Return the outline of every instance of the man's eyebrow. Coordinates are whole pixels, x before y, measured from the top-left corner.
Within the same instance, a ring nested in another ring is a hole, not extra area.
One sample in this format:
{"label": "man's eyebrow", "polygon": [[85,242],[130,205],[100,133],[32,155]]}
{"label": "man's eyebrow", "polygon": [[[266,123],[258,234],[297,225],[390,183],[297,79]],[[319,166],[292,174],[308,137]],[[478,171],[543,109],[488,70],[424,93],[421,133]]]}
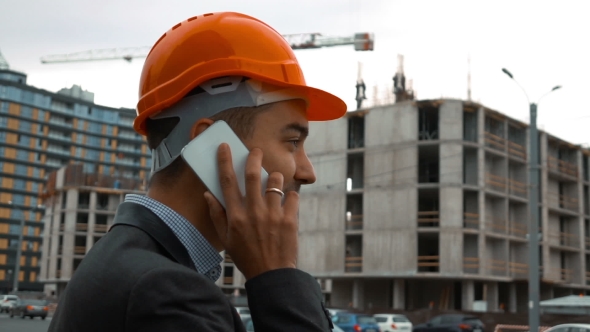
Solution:
{"label": "man's eyebrow", "polygon": [[309,128],[298,123],[292,123],[283,127],[283,129],[281,131],[284,133],[290,131],[296,131],[300,133],[301,135],[305,137],[309,135]]}

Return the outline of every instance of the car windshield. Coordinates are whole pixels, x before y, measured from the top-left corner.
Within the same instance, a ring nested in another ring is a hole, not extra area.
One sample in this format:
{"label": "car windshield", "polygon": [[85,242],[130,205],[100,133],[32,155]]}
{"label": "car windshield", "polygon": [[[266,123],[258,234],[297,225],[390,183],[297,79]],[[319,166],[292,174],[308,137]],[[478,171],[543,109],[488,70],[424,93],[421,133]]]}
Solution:
{"label": "car windshield", "polygon": [[474,317],[466,317],[462,320],[465,322],[473,324],[481,324],[481,322],[478,318]]}
{"label": "car windshield", "polygon": [[399,323],[403,323],[408,322],[410,321],[406,318],[404,317],[393,317],[393,321]]}
{"label": "car windshield", "polygon": [[358,319],[358,323],[361,324],[376,324],[377,322],[375,318],[373,317],[368,317],[364,316],[366,317],[359,317]]}
{"label": "car windshield", "polygon": [[25,305],[35,305],[42,306],[46,305],[46,301],[42,300],[24,300],[21,302]]}
{"label": "car windshield", "polygon": [[375,320],[379,323],[383,323],[387,322],[387,318],[385,317],[375,317]]}

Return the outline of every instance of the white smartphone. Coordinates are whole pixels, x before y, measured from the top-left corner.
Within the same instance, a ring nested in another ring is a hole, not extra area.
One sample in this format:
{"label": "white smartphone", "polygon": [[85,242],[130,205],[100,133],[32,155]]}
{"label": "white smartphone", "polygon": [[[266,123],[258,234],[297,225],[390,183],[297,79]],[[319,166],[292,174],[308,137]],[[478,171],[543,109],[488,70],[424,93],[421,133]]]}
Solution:
{"label": "white smartphone", "polygon": [[[181,152],[181,156],[205,185],[221,204],[226,209],[226,205],[219,180],[219,172],[217,158],[217,152],[220,144],[227,143],[230,147],[233,165],[241,194],[245,197],[245,171],[247,158],[249,154],[249,150],[226,122],[221,120],[216,122],[196,137],[183,148]],[[267,185],[268,173],[261,167],[261,187],[263,195]]]}

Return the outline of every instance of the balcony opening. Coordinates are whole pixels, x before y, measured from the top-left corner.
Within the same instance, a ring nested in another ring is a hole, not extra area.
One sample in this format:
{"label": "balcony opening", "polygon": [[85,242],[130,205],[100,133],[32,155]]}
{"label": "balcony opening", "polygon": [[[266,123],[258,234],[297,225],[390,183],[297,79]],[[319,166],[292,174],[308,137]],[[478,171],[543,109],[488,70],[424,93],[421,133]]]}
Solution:
{"label": "balcony opening", "polygon": [[360,148],[364,147],[365,129],[365,118],[362,116],[350,116],[348,120],[348,148],[351,149]]}
{"label": "balcony opening", "polygon": [[61,278],[61,270],[62,266],[61,262],[61,258],[58,257],[57,259],[56,266],[56,278]]}
{"label": "balcony opening", "polygon": [[430,106],[431,105],[426,105],[418,108],[419,114],[418,132],[419,140],[437,140],[439,136],[439,111],[438,107]]}
{"label": "balcony opening", "polygon": [[509,161],[509,190],[510,194],[521,197],[526,198],[528,197],[527,182],[527,172],[526,165],[520,163]]}
{"label": "balcony opening", "polygon": [[63,237],[61,234],[58,238],[58,255],[63,255]]}
{"label": "balcony opening", "polygon": [[548,170],[552,173],[561,176],[565,176],[571,178],[578,178],[577,155],[577,150],[570,148],[563,143],[553,139],[548,141],[547,149],[548,151],[547,162]]}
{"label": "balcony opening", "polygon": [[358,189],[362,189],[364,185],[364,156],[361,152],[361,154],[348,154],[347,175],[347,191]]}
{"label": "balcony opening", "polygon": [[90,199],[90,193],[88,192],[80,192],[78,198],[78,209],[89,209]]}
{"label": "balcony opening", "polygon": [[419,233],[418,236],[418,263],[417,261],[418,272],[435,273],[439,272],[440,261],[439,250],[439,234],[435,233]]}
{"label": "balcony opening", "polygon": [[505,134],[504,121],[490,116],[485,116],[485,146],[501,151],[506,151],[506,143]]}
{"label": "balcony opening", "polygon": [[363,227],[363,194],[351,194],[347,196],[346,217],[346,230],[361,230]]}
{"label": "balcony opening", "polygon": [[465,184],[477,186],[478,184],[478,153],[476,148],[464,146],[463,149],[463,183]]}
{"label": "balcony opening", "polygon": [[463,200],[464,218],[464,228],[475,229],[479,229],[479,195],[478,191],[464,190]]}
{"label": "balcony opening", "polygon": [[575,260],[580,258],[577,254],[559,250],[554,249],[550,249],[551,262],[554,264],[544,269],[544,275],[546,279],[559,282],[563,282],[570,283],[574,281],[574,272]]}
{"label": "balcony opening", "polygon": [[507,262],[506,258],[507,256],[506,249],[507,251],[506,241],[494,238],[488,237],[486,239],[486,269],[485,273],[489,275],[498,276],[507,276]]}
{"label": "balcony opening", "polygon": [[[578,248],[580,246],[579,239],[578,222],[577,218],[563,216],[559,216],[559,233],[550,233],[549,236],[555,237],[555,241],[552,241],[552,243],[558,243],[558,245],[563,246],[574,248]],[[551,218],[555,215],[551,214]]]}
{"label": "balcony opening", "polygon": [[524,203],[512,201],[509,204],[509,223],[510,235],[515,236],[522,238],[525,238],[528,233],[528,205]]}
{"label": "balcony opening", "polygon": [[590,250],[590,219],[585,219],[584,222],[585,246],[586,250]]}
{"label": "balcony opening", "polygon": [[583,172],[584,180],[586,181],[590,181],[590,167],[589,162],[590,156],[583,155],[585,156],[582,157],[583,165]]}
{"label": "balcony opening", "polygon": [[506,192],[507,187],[506,168],[506,159],[496,155],[490,153],[486,153],[485,158],[485,168],[486,188],[501,192]]}
{"label": "balcony opening", "polygon": [[521,159],[526,160],[527,155],[526,154],[526,128],[512,124],[508,125],[508,150],[510,155]]}
{"label": "balcony opening", "polygon": [[418,146],[418,161],[419,183],[439,183],[439,145],[428,145],[424,146]]}
{"label": "balcony opening", "polygon": [[478,274],[480,265],[479,259],[478,248],[478,235],[464,234],[463,253],[464,258],[463,267],[463,272],[469,274]]}
{"label": "balcony opening", "polygon": [[486,211],[486,220],[485,227],[487,231],[495,233],[505,234],[507,229],[506,212],[506,199],[490,195],[486,195],[485,199],[486,201],[485,207]]}
{"label": "balcony opening", "polygon": [[75,236],[74,253],[74,255],[84,255],[86,252],[86,236]]}
{"label": "balcony opening", "polygon": [[520,280],[528,280],[528,247],[525,243],[511,242],[509,250],[510,250],[509,271],[511,277]]}
{"label": "balcony opening", "polygon": [[100,194],[100,192],[97,196],[97,204],[96,208],[99,210],[108,210],[109,196],[108,194]]}
{"label": "balcony opening", "polygon": [[583,192],[584,202],[583,201],[584,209],[584,214],[586,215],[590,215],[590,195],[589,188],[588,186],[584,186]]}
{"label": "balcony opening", "polygon": [[477,142],[478,114],[476,108],[473,108],[464,106],[463,119],[463,136],[465,141]]}
{"label": "balcony opening", "polygon": [[65,190],[63,193],[62,191],[61,200],[61,208],[64,209],[66,208],[67,200],[67,193]]}
{"label": "balcony opening", "polygon": [[586,268],[585,275],[585,281],[586,285],[590,285],[590,254],[586,254],[585,257],[585,263]]}
{"label": "balcony opening", "polygon": [[65,214],[66,213],[62,212],[60,214],[60,223],[59,230],[63,232],[65,229]]}
{"label": "balcony opening", "polygon": [[233,282],[234,270],[233,266],[224,266],[223,279],[223,284],[226,285],[233,285]]}
{"label": "balcony opening", "polygon": [[108,227],[107,223],[108,223],[107,219],[107,215],[100,214],[96,214],[95,224],[94,229],[95,232],[100,233],[105,233],[108,231]]}
{"label": "balcony opening", "polygon": [[345,272],[362,272],[362,235],[346,235],[345,262]]}
{"label": "balcony opening", "polygon": [[87,232],[88,230],[88,213],[77,213],[76,222],[76,231],[79,232]]}
{"label": "balcony opening", "polygon": [[422,188],[418,190],[418,213],[417,220],[419,228],[424,227],[439,227],[439,189],[429,189]]}

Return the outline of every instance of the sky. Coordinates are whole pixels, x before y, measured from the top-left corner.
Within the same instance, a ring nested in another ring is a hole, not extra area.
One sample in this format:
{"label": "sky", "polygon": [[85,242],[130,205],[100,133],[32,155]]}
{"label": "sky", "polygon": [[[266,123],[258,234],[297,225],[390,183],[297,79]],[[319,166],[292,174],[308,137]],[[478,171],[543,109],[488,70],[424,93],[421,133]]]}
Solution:
{"label": "sky", "polygon": [[[373,32],[375,37],[375,49],[371,52],[355,52],[352,46],[344,46],[296,51],[308,84],[330,92],[342,98],[352,111],[356,108],[355,89],[359,62],[362,62],[362,76],[367,86],[368,104],[373,102],[375,90],[379,100],[386,101],[397,66],[398,54],[403,54],[405,77],[412,81],[418,99],[450,98],[467,99],[467,75],[471,71],[472,100],[528,123],[528,102],[534,102],[558,84],[562,88],[544,97],[539,105],[538,125],[543,130],[576,144],[590,144],[590,108],[586,95],[590,89],[590,37],[589,3],[584,1],[480,1],[310,0],[287,1],[255,0],[244,1],[130,0],[76,1],[72,0],[0,0],[0,50],[12,68],[28,73],[28,84],[51,91],[78,84],[95,94],[95,103],[107,106],[135,108],[138,98],[138,84],[143,62],[141,58],[131,61],[117,60],[56,64],[41,64],[40,57],[48,55],[70,53],[96,49],[150,46],[165,32],[177,23],[193,16],[211,12],[233,11],[251,15],[267,23],[283,34],[320,32],[325,35],[349,37],[358,32]],[[506,67],[526,92],[501,72]]]}

